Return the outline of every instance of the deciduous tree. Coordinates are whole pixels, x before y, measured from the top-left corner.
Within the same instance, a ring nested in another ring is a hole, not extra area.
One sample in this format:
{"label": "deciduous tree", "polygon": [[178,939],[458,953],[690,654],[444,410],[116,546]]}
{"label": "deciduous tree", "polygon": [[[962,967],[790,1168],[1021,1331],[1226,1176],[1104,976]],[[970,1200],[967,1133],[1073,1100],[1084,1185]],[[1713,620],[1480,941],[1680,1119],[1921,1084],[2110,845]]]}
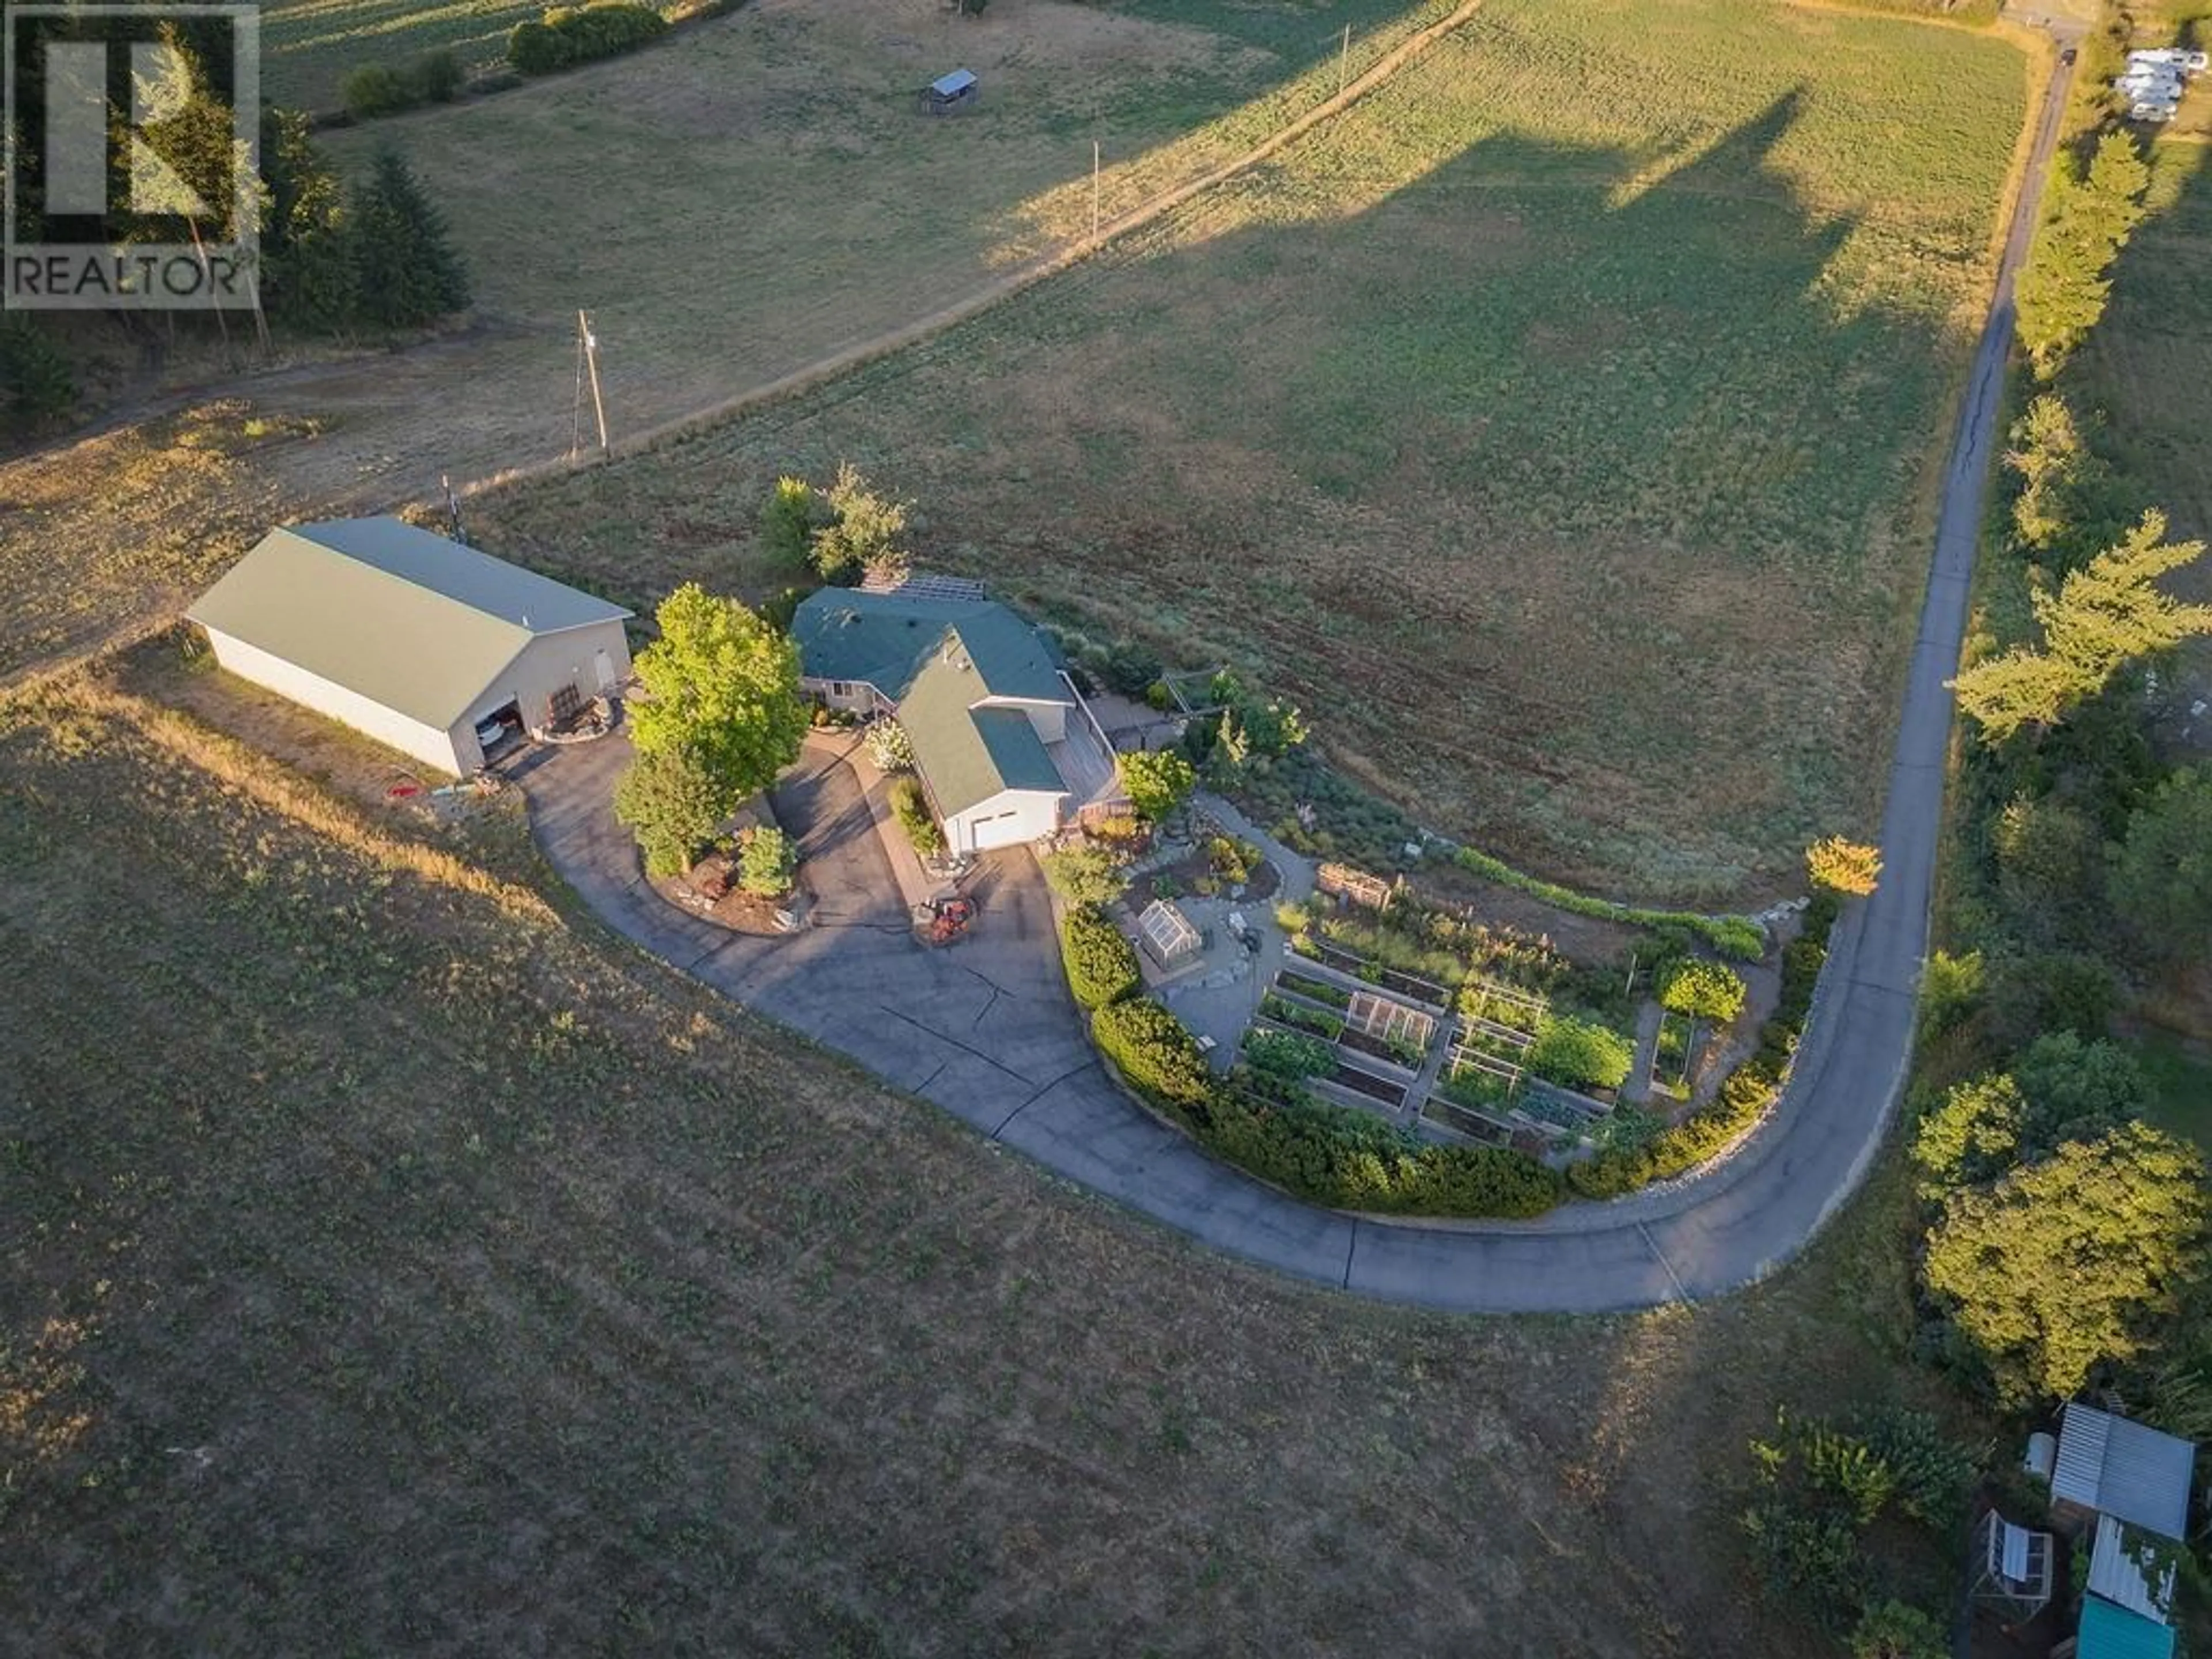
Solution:
{"label": "deciduous tree", "polygon": [[1986,1362],[2001,1397],[2014,1405],[2070,1397],[2100,1365],[2136,1356],[2202,1261],[2206,1210],[2203,1163],[2193,1149],[2142,1124],[2130,1124],[2090,1142],[2067,1142],[2047,1162],[2022,1167],[1990,1188],[1968,1188],[1952,1195],[1929,1235],[1924,1280]]}
{"label": "deciduous tree", "polygon": [[685,584],[662,603],[656,613],[661,636],[637,654],[635,671],[647,694],[630,707],[635,744],[641,755],[680,752],[691,756],[713,781],[722,817],[771,781],[798,756],[809,720],[799,694],[799,659],[797,646],[737,600],[712,596],[696,584]]}
{"label": "deciduous tree", "polygon": [[1836,836],[1816,842],[1807,849],[1808,872],[1814,884],[1839,893],[1863,896],[1872,894],[1877,887],[1881,865],[1878,848]]}
{"label": "deciduous tree", "polygon": [[1141,817],[1156,823],[1172,812],[1188,798],[1196,786],[1196,772],[1188,760],[1176,751],[1165,750],[1123,754],[1117,758],[1121,782],[1134,811]]}
{"label": "deciduous tree", "polygon": [[812,557],[817,571],[827,582],[852,583],[864,574],[893,581],[905,575],[910,557],[897,544],[906,527],[909,507],[877,492],[850,461],[842,462],[836,480],[823,495],[828,520],[812,533]]}

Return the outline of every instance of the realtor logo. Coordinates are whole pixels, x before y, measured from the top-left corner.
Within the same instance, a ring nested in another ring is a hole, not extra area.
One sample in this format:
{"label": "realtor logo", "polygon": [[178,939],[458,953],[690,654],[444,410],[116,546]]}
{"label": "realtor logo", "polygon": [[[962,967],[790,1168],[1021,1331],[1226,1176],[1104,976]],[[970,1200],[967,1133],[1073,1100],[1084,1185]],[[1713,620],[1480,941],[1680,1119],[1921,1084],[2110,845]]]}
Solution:
{"label": "realtor logo", "polygon": [[0,304],[9,309],[87,310],[254,307],[260,208],[258,5],[11,3],[5,4],[0,64],[5,112],[4,232],[0,245]]}

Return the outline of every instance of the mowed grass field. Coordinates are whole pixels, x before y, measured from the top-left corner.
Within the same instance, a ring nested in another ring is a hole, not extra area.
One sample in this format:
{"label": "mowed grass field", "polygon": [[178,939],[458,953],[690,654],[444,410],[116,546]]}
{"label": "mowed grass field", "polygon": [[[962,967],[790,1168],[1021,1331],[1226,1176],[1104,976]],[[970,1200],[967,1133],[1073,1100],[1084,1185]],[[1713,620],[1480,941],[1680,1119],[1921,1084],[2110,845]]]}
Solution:
{"label": "mowed grass field", "polygon": [[[1102,1206],[602,937],[552,888],[512,818],[429,844],[161,708],[80,678],[0,701],[0,944],[13,967],[0,1065],[0,1645],[27,1652],[982,1654],[1827,1655],[1834,1638],[1768,1612],[1738,1562],[1735,1516],[1752,1490],[1747,1437],[1771,1429],[1777,1395],[1806,1410],[1881,1397],[1913,1380],[1875,1334],[1907,1330],[1899,1185],[1884,1182],[1801,1267],[1709,1310],[1604,1321],[1462,1322],[1394,1312],[1253,1273]],[[1951,1570],[1940,1548],[1914,1595],[1938,1605]]]}
{"label": "mowed grass field", "polygon": [[1870,826],[1929,544],[1932,496],[1959,372],[1985,301],[1992,234],[2038,64],[1997,37],[1749,0],[1683,0],[1626,9],[1595,0],[1495,0],[1442,45],[1263,167],[969,325],[707,435],[484,502],[478,522],[497,546],[645,602],[687,575],[761,592],[787,576],[760,567],[751,534],[758,498],[778,471],[824,476],[847,456],[919,507],[917,552],[1097,631],[1137,635],[1176,665],[1230,661],[1303,702],[1333,756],[1432,824],[1559,876],[1648,896],[1738,901],[1784,886],[1808,837]]}

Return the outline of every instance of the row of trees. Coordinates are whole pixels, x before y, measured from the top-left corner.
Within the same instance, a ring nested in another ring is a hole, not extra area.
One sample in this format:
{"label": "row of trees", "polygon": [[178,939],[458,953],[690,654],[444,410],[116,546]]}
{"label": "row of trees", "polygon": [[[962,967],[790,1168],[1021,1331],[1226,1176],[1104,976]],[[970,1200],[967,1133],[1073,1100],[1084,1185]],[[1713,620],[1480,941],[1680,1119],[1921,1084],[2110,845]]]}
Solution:
{"label": "row of trees", "polygon": [[1949,880],[1952,951],[1930,960],[1923,989],[1923,1069],[1911,1149],[1925,1224],[1922,1351],[2008,1408],[2036,1409],[2100,1383],[2119,1383],[2139,1413],[2185,1435],[2212,1431],[2212,1333],[2203,1316],[2212,1259],[2212,1203],[2199,1151],[2146,1122],[2153,1089],[2115,1019],[2140,993],[2180,968],[2212,961],[2212,772],[2162,763],[2150,738],[2148,684],[2177,645],[2212,633],[2212,607],[2179,602],[2161,584],[2203,555],[2202,542],[2176,540],[2112,453],[2103,418],[2085,410],[2067,361],[2102,316],[2113,261],[2141,216],[2148,173],[2132,139],[2116,132],[2100,138],[2085,169],[2063,163],[2020,296],[2019,336],[2040,386],[2011,429],[2006,463],[2012,489],[1998,583],[2024,587],[2032,625],[2002,651],[1984,641],[1954,684],[1975,736],[1962,755],[1958,783],[1960,846]]}

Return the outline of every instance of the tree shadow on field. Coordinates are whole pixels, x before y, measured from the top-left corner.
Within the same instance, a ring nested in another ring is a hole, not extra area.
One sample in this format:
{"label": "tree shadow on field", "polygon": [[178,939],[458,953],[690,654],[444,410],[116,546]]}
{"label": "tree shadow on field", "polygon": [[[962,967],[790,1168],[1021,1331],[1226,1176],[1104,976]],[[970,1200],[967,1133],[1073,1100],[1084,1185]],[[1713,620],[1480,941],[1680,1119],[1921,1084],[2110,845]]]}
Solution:
{"label": "tree shadow on field", "polygon": [[[988,406],[949,380],[973,369],[949,343],[899,406],[927,406],[962,434],[961,477],[900,481],[926,500],[939,488],[989,496],[986,518],[1018,525],[1036,550],[1010,560],[993,536],[975,561],[1008,588],[1144,630],[1178,661],[1207,651],[1248,661],[1302,702],[1403,799],[1560,872],[1624,865],[1613,823],[1662,843],[1694,812],[1699,850],[1654,884],[1719,895],[1869,801],[1893,714],[1889,702],[1929,550],[1915,488],[1937,459],[1957,343],[1947,332],[1956,272],[1884,292],[1864,278],[1891,230],[1808,207],[1772,160],[1802,112],[1796,92],[1653,183],[1648,155],[1492,136],[1352,216],[1236,229],[1099,276],[1073,307],[1044,290],[1018,304],[1048,316],[1033,343],[1006,352],[1012,319],[995,327]],[[848,403],[781,434],[843,453],[857,442]],[[1565,811],[1530,836],[1530,799],[1557,786]],[[1466,750],[1513,775],[1469,791]]]}

